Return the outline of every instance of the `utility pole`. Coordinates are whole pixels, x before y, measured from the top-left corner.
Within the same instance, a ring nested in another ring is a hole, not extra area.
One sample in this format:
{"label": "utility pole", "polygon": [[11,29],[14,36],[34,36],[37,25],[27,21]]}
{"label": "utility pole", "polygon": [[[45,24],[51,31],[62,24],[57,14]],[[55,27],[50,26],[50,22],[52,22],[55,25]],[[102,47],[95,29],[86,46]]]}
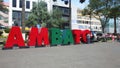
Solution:
{"label": "utility pole", "polygon": [[22,0],[22,31],[24,34],[25,30],[25,0]]}
{"label": "utility pole", "polygon": [[69,10],[70,8],[69,15],[69,26],[71,30],[71,17],[72,19],[71,11],[72,7],[71,9],[71,0],[69,0]]}
{"label": "utility pole", "polygon": [[92,23],[91,25],[92,21],[91,23],[92,15],[92,11],[90,7],[89,11],[90,19],[90,31],[92,31],[92,25],[91,27]]}

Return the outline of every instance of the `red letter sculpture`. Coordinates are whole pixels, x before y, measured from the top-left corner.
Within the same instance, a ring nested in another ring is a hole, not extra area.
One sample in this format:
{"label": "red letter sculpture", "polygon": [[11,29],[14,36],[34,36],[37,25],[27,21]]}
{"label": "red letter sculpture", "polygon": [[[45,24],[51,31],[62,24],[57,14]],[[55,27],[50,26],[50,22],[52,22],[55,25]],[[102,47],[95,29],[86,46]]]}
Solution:
{"label": "red letter sculpture", "polygon": [[73,35],[75,44],[79,44],[81,40],[81,35],[82,37],[81,33],[82,34],[81,30],[72,30]]}
{"label": "red letter sculpture", "polygon": [[48,31],[48,29],[46,28],[41,28],[39,31],[38,28],[34,27],[33,26],[29,35],[28,42],[29,47],[30,46],[41,46],[44,40],[44,45],[49,45]]}
{"label": "red letter sculpture", "polygon": [[87,34],[91,34],[92,33],[88,30],[84,30],[83,32],[82,30],[82,41],[86,43],[87,43]]}
{"label": "red letter sculpture", "polygon": [[25,47],[25,44],[23,39],[22,34],[19,27],[15,26],[13,27],[12,28],[10,32],[6,43],[4,47],[5,48],[13,48],[14,45],[18,45],[20,47]]}

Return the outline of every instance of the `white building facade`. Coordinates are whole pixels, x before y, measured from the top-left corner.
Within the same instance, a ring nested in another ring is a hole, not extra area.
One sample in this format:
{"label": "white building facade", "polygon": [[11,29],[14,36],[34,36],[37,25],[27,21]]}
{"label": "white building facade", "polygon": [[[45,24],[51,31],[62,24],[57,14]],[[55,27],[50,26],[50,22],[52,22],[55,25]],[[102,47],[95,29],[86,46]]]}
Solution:
{"label": "white building facade", "polygon": [[72,22],[72,29],[79,29],[83,30],[87,29],[93,31],[102,31],[101,27],[102,29],[101,25],[101,22],[95,18],[93,17],[91,17],[91,20],[89,15],[83,16],[81,12],[83,11],[79,9],[77,9],[76,12],[77,12],[76,17],[76,21],[74,22]]}
{"label": "white building facade", "polygon": [[[21,18],[22,4],[22,0],[9,0],[9,26],[11,26],[15,24],[16,22],[20,27],[21,25]],[[54,0],[42,0],[45,1],[47,3],[47,7],[49,12],[53,9],[53,5],[62,6],[67,7],[68,9],[69,6],[70,5],[65,5],[63,1],[59,0],[55,2],[52,1]],[[41,1],[39,0],[25,0],[25,19],[27,19],[29,15],[29,13],[30,13],[33,6],[34,2]],[[66,10],[68,11],[70,10]],[[63,12],[64,12],[64,11],[63,10]]]}
{"label": "white building facade", "polygon": [[[68,22],[67,23],[67,26],[71,25],[71,29],[90,29],[91,26],[91,30],[94,31],[101,31],[101,26],[100,21],[97,20],[93,18],[90,20],[89,17],[81,16],[79,16],[77,15],[81,13],[78,13],[77,10],[78,8],[77,7],[72,5],[71,8],[72,6],[71,15],[71,22],[72,23]],[[17,23],[18,26],[22,26],[21,23],[21,18],[22,4],[22,0],[8,0],[10,1],[9,4],[9,26],[15,25]],[[47,8],[49,12],[52,10],[53,10],[53,6],[58,6],[63,9],[66,8],[68,9],[62,10],[64,18],[69,20],[69,15],[70,17],[69,12],[69,4],[66,5],[62,0],[58,0],[55,2],[52,1],[54,0],[42,0],[45,1],[47,4]],[[29,13],[30,13],[33,6],[34,2],[41,1],[39,0],[25,0],[25,19],[27,19],[29,15]],[[62,25],[66,25],[66,24],[64,24]],[[91,25],[90,23],[91,21]]]}

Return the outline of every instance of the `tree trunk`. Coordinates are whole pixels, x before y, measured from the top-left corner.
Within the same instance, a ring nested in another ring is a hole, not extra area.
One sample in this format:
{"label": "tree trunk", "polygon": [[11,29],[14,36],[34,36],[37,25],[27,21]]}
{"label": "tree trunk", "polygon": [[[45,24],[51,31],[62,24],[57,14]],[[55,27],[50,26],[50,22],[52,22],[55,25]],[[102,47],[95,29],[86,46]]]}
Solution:
{"label": "tree trunk", "polygon": [[116,21],[116,16],[114,16],[114,31],[115,35],[117,32]]}
{"label": "tree trunk", "polygon": [[104,31],[105,27],[105,23],[104,25],[105,21],[100,20],[101,24],[101,28],[103,33],[106,31]]}
{"label": "tree trunk", "polygon": [[25,30],[25,0],[22,0],[22,31],[24,34]]}
{"label": "tree trunk", "polygon": [[102,31],[104,34],[105,30],[104,32],[105,27],[102,27]]}

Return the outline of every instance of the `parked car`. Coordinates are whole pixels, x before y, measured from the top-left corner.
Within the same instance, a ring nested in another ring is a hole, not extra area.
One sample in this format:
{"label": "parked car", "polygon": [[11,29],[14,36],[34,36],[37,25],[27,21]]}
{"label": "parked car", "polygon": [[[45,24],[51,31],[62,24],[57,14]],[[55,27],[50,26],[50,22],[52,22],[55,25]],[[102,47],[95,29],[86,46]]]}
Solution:
{"label": "parked car", "polygon": [[107,40],[107,39],[104,33],[97,33],[97,40],[99,41],[106,42]]}
{"label": "parked car", "polygon": [[91,42],[97,42],[98,41],[97,38],[96,32],[91,31],[93,32],[92,33]]}
{"label": "parked car", "polygon": [[5,29],[7,27],[3,26],[0,26],[0,29]]}

